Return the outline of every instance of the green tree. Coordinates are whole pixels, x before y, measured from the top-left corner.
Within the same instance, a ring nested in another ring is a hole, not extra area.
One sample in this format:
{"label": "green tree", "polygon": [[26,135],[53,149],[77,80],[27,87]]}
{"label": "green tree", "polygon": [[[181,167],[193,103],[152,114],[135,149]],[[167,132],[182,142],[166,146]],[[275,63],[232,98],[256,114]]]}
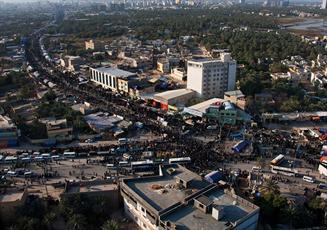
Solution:
{"label": "green tree", "polygon": [[74,213],[71,217],[70,215],[68,222],[70,227],[74,230],[81,230],[86,228],[87,222],[85,216],[81,214],[76,214]]}
{"label": "green tree", "polygon": [[119,230],[119,226],[117,222],[113,220],[108,220],[101,226],[101,230]]}
{"label": "green tree", "polygon": [[278,185],[278,182],[275,181],[271,179],[268,179],[263,185],[261,189],[262,192],[265,193],[269,193],[278,194],[280,193],[279,189],[280,189]]}

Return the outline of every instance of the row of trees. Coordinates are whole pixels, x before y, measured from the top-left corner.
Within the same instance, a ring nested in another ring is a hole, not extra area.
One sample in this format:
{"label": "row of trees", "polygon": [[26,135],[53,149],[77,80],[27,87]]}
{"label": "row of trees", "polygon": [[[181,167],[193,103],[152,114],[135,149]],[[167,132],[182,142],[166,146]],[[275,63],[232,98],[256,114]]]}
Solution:
{"label": "row of trees", "polygon": [[[9,229],[14,230],[26,230],[49,229],[47,230],[57,229],[61,227],[66,229],[79,230],[93,229],[110,230],[116,230],[120,229],[118,222],[117,222],[109,218],[113,214],[110,210],[110,203],[105,197],[96,197],[92,198],[82,195],[78,195],[67,198],[63,198],[59,203],[51,199],[43,200],[37,197],[31,196],[27,199],[27,203],[23,206],[17,209],[16,214],[15,222],[11,225]],[[7,226],[1,226],[5,228]]]}
{"label": "row of trees", "polygon": [[327,205],[326,201],[320,198],[314,197],[307,197],[307,201],[302,204],[290,202],[284,197],[280,194],[280,190],[277,182],[268,179],[262,187],[261,192],[261,196],[256,198],[255,203],[260,207],[261,211],[261,217],[264,222],[272,225],[281,224],[285,224],[292,228],[292,227],[299,228],[305,228],[315,226],[320,226],[325,224],[325,214],[327,211]]}

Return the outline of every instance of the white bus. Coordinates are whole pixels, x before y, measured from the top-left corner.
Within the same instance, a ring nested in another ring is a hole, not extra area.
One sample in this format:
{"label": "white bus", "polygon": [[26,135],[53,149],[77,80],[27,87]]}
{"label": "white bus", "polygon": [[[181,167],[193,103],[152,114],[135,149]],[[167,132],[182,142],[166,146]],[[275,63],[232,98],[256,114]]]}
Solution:
{"label": "white bus", "polygon": [[191,158],[189,157],[184,157],[180,158],[170,158],[169,160],[169,164],[186,164],[191,163]]}
{"label": "white bus", "polygon": [[271,165],[277,166],[278,165],[281,163],[282,160],[283,162],[284,156],[283,154],[279,154],[278,156],[271,161]]}
{"label": "white bus", "polygon": [[127,138],[119,138],[118,141],[119,144],[127,144],[128,140]]}
{"label": "white bus", "polygon": [[74,152],[64,152],[63,155],[65,158],[75,158],[76,157],[76,153]]}
{"label": "white bus", "polygon": [[275,174],[279,174],[287,176],[295,176],[293,177],[297,176],[298,172],[297,170],[290,168],[275,166],[271,166],[271,172]]}
{"label": "white bus", "polygon": [[6,156],[4,160],[5,162],[6,163],[13,163],[17,161],[17,157],[15,156],[7,156],[7,158]]}
{"label": "white bus", "polygon": [[307,176],[303,176],[303,180],[310,183],[314,183],[315,181],[313,177]]}
{"label": "white bus", "polygon": [[127,161],[119,161],[119,163],[118,163],[120,167],[125,167],[130,166],[130,163]]}

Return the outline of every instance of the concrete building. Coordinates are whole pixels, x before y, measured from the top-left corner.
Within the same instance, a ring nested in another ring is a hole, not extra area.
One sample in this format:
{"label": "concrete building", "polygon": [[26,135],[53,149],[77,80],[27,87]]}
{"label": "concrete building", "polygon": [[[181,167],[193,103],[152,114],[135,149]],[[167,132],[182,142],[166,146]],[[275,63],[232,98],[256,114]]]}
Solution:
{"label": "concrete building", "polygon": [[160,59],[162,60],[158,60],[157,63],[157,70],[161,72],[162,73],[169,73],[170,71],[170,66],[169,61],[165,59]]}
{"label": "concrete building", "polygon": [[78,71],[80,69],[80,65],[84,64],[80,56],[69,56],[67,55],[60,59],[60,65],[64,68],[69,71]]}
{"label": "concrete building", "polygon": [[0,191],[0,218],[3,223],[9,223],[15,221],[17,208],[21,207],[25,202],[28,195],[28,193],[27,189],[23,188],[19,188],[15,187],[17,188],[2,188]]}
{"label": "concrete building", "polygon": [[119,83],[118,79],[123,79],[127,80],[136,77],[136,74],[116,68],[109,67],[103,67],[99,68],[90,68],[91,75],[90,80],[100,85],[104,88],[110,89],[114,91],[118,91],[120,90],[129,92],[128,91],[128,86],[126,85],[122,85],[123,82],[119,81],[121,82]]}
{"label": "concrete building", "polygon": [[46,119],[40,119],[39,121],[44,124],[46,125],[48,139],[55,140],[59,142],[67,141],[71,141],[73,138],[73,128],[68,126],[67,121],[66,119],[57,119],[50,118]]}
{"label": "concrete building", "polygon": [[155,92],[155,85],[149,82],[148,80],[144,79],[132,78],[134,79],[128,78],[119,78],[118,81],[118,92],[127,95],[131,97],[140,97],[140,95],[145,94],[150,94]]}
{"label": "concrete building", "polygon": [[200,97],[207,98],[220,97],[221,99],[224,95],[224,92],[233,90],[235,89],[236,73],[236,61],[232,59],[230,53],[221,53],[220,59],[206,59],[194,60],[188,61],[187,74],[187,88],[192,89],[197,92]]}
{"label": "concrete building", "polygon": [[243,109],[244,110],[246,106],[246,99],[244,94],[239,90],[234,90],[236,91],[228,91],[224,93],[224,99],[229,101],[230,102],[234,104],[241,109]]}
{"label": "concrete building", "polygon": [[88,50],[101,50],[101,48],[102,48],[100,43],[91,39],[92,40],[86,41],[85,42],[85,49]]}
{"label": "concrete building", "polygon": [[121,184],[121,191],[124,201],[124,208],[125,212],[130,218],[136,222],[141,229],[161,230],[170,229],[183,229],[196,230],[201,229],[205,230],[214,229],[226,229],[253,230],[257,228],[259,213],[258,207],[227,190],[224,190],[215,184],[212,184],[204,180],[198,175],[179,165],[168,165],[162,168],[160,167],[158,176],[154,176],[129,179],[124,179]]}
{"label": "concrete building", "polygon": [[158,106],[159,103],[160,108],[164,110],[177,110],[178,107],[183,107],[188,101],[196,96],[196,92],[192,90],[188,89],[179,89],[175,90],[171,90],[156,94],[155,94],[153,98],[154,102],[154,106]]}
{"label": "concrete building", "polygon": [[18,142],[19,131],[16,126],[9,117],[1,115],[0,116],[0,148],[4,148],[17,146]]}
{"label": "concrete building", "polygon": [[327,9],[327,0],[322,0],[321,9]]}
{"label": "concrete building", "polygon": [[250,122],[252,117],[239,109],[238,109],[230,102],[226,100],[217,98],[213,98],[208,100],[186,108],[184,108],[183,112],[190,115],[198,117],[205,118],[211,120],[215,120],[222,124],[234,125],[240,122]]}
{"label": "concrete building", "polygon": [[174,68],[171,70],[171,74],[170,76],[175,79],[179,81],[185,81],[186,79],[186,74],[184,70],[185,69],[179,68]]}

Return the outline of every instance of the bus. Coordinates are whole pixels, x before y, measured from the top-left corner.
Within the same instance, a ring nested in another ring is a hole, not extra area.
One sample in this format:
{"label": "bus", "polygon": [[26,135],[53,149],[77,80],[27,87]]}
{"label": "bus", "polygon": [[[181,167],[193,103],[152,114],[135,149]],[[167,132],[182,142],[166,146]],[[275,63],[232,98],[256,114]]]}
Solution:
{"label": "bus", "polygon": [[131,162],[131,169],[137,171],[148,171],[153,169],[154,168],[154,164],[153,160],[147,160],[143,161],[137,161]]}
{"label": "bus", "polygon": [[99,151],[98,150],[97,155],[102,156],[110,155],[110,151]]}
{"label": "bus", "polygon": [[63,155],[65,158],[75,158],[76,157],[76,153],[74,152],[64,152]]}
{"label": "bus", "polygon": [[120,167],[125,167],[130,166],[130,163],[127,161],[119,161],[119,163],[118,163]]}
{"label": "bus", "polygon": [[47,153],[42,154],[40,155],[44,158],[42,159],[49,160],[51,159],[51,154]]}
{"label": "bus", "polygon": [[271,161],[271,165],[276,166],[280,164],[284,159],[284,155],[283,154],[279,154],[278,156]]}
{"label": "bus", "polygon": [[38,156],[34,158],[35,162],[42,162],[46,160],[42,157],[42,156]]}
{"label": "bus", "polygon": [[24,163],[29,163],[33,160],[32,159],[31,157],[25,157],[21,158],[21,161]]}
{"label": "bus", "polygon": [[127,144],[128,140],[127,138],[119,138],[118,141],[119,144]]}
{"label": "bus", "polygon": [[327,184],[323,183],[320,183],[318,186],[319,189],[327,190]]}
{"label": "bus", "polygon": [[17,157],[15,156],[7,156],[6,158],[5,156],[4,162],[7,163],[15,163],[17,161]]}
{"label": "bus", "polygon": [[186,164],[191,163],[191,158],[189,157],[184,157],[182,158],[170,158],[168,162],[170,163],[168,164]]}
{"label": "bus", "polygon": [[290,168],[275,166],[272,165],[271,168],[271,172],[275,174],[279,174],[287,176],[292,176],[294,177],[298,175],[298,171],[294,169]]}
{"label": "bus", "polygon": [[108,164],[105,166],[109,169],[116,169],[117,167],[113,164]]}
{"label": "bus", "polygon": [[303,180],[310,183],[314,183],[315,181],[313,177],[305,176],[303,176]]}

